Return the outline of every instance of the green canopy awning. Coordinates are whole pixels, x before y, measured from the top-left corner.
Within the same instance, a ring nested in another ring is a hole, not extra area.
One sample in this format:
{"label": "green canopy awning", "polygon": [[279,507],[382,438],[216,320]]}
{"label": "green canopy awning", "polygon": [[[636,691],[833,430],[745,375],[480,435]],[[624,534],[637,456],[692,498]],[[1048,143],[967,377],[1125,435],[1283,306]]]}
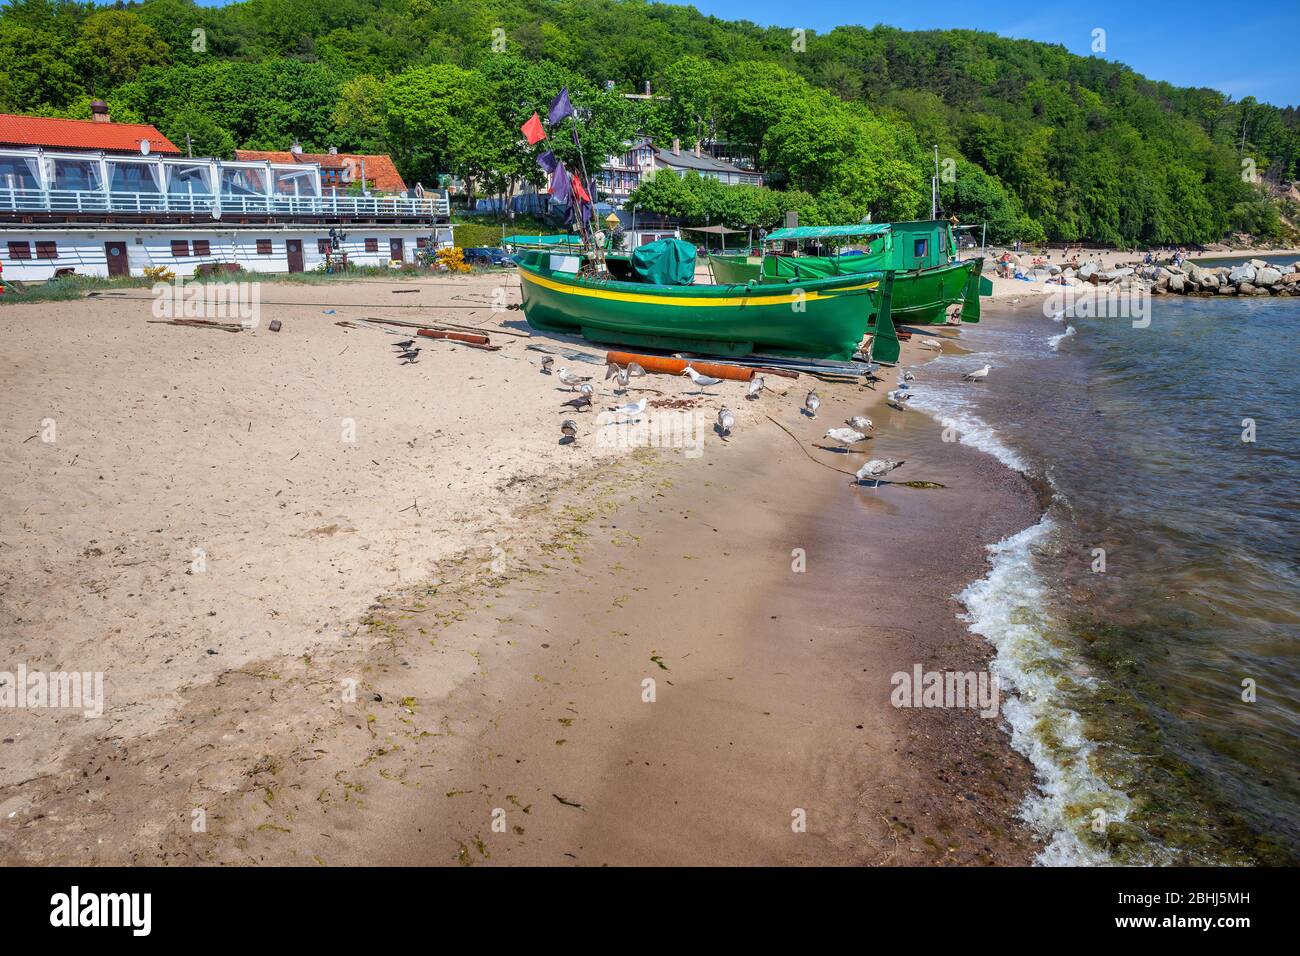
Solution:
{"label": "green canopy awning", "polygon": [[582,246],[582,239],[579,235],[558,234],[556,235],[513,235],[503,238],[502,245],[530,246]]}
{"label": "green canopy awning", "polygon": [[860,224],[825,226],[803,226],[777,229],[764,236],[765,241],[776,241],[875,236],[889,232],[891,227],[889,223],[858,223]]}

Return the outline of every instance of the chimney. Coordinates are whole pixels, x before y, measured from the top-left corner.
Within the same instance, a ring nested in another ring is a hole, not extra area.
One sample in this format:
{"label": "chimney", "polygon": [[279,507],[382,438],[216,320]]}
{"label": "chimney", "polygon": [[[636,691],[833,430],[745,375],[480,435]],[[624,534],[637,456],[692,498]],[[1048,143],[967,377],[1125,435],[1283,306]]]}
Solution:
{"label": "chimney", "polygon": [[290,148],[290,152],[295,155],[302,155],[302,148],[299,142],[295,140],[292,144]]}
{"label": "chimney", "polygon": [[693,151],[695,156],[698,158],[702,156],[701,141],[696,138]]}
{"label": "chimney", "polygon": [[679,157],[681,150],[680,138],[674,138],[672,142],[672,154]]}
{"label": "chimney", "polygon": [[107,104],[101,100],[94,100],[90,105],[93,121],[101,123],[109,123],[111,121]]}

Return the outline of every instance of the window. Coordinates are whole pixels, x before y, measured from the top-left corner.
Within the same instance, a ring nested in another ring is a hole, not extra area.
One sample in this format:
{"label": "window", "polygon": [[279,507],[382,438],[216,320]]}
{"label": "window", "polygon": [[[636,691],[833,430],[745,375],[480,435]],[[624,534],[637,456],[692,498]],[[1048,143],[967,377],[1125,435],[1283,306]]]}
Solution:
{"label": "window", "polygon": [[319,254],[324,255],[328,254],[330,251],[330,240],[326,238],[317,238],[317,250]]}
{"label": "window", "polygon": [[209,240],[195,240],[193,243],[193,256],[207,256],[211,255]]}
{"label": "window", "polygon": [[427,248],[428,242],[428,237],[417,237],[416,241],[416,245],[418,249],[423,249]]}
{"label": "window", "polygon": [[940,230],[938,247],[940,252],[947,250],[947,234],[946,230]]}
{"label": "window", "polygon": [[926,256],[928,251],[928,239],[918,239],[914,241],[914,257],[920,258]]}
{"label": "window", "polygon": [[260,255],[269,255],[273,253],[273,249],[272,240],[268,239],[258,239],[256,242],[256,252]]}
{"label": "window", "polygon": [[36,241],[36,258],[41,259],[58,259],[57,243],[53,241]]}
{"label": "window", "polygon": [[369,253],[374,252],[378,252],[378,238],[365,238],[365,251]]}
{"label": "window", "polygon": [[29,243],[25,242],[8,242],[8,248],[9,258],[12,260],[26,260],[31,258],[31,249]]}
{"label": "window", "polygon": [[171,252],[174,257],[187,257],[190,255],[189,248],[189,244],[187,240],[172,240],[170,244],[171,246]]}

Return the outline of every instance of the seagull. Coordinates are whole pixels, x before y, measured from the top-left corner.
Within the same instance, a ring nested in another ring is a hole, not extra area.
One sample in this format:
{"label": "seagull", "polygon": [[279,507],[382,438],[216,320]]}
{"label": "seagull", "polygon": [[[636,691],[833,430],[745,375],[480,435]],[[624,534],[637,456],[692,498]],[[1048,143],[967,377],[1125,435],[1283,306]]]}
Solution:
{"label": "seagull", "polygon": [[811,418],[815,418],[818,409],[821,403],[820,399],[815,390],[810,390],[805,397],[804,408]]}
{"label": "seagull", "polygon": [[588,396],[584,394],[563,403],[561,407],[571,407],[579,412],[590,409],[593,400]]}
{"label": "seagull", "polygon": [[626,369],[629,375],[635,377],[643,377],[647,375],[646,371],[638,362],[631,362],[627,365]]}
{"label": "seagull", "polygon": [[923,338],[919,340],[919,345],[924,348],[941,351],[942,347],[940,343],[934,339],[930,338]]}
{"label": "seagull", "polygon": [[566,419],[561,424],[561,430],[564,437],[561,439],[561,443],[572,443],[576,442],[577,432],[578,431],[576,422],[571,419]]}
{"label": "seagull", "polygon": [[899,410],[905,410],[905,404],[912,396],[904,387],[887,393],[887,399],[889,404],[893,407]]}
{"label": "seagull", "polygon": [[850,428],[832,428],[825,432],[824,437],[830,439],[843,448],[847,449],[852,445],[865,440],[866,436],[860,431]]}
{"label": "seagull", "polygon": [[749,383],[746,392],[746,399],[758,399],[765,385],[765,381],[763,375],[755,375]]}
{"label": "seagull", "polygon": [[566,368],[561,368],[558,373],[558,379],[572,391],[577,384],[590,381],[590,376],[584,377],[570,371]]}
{"label": "seagull", "polygon": [[856,473],[857,482],[862,482],[869,480],[874,480],[874,487],[878,487],[880,480],[895,469],[903,465],[906,461],[889,459],[874,459],[865,463]]}
{"label": "seagull", "polygon": [[899,379],[900,383],[909,383],[915,380],[914,374],[910,371],[905,370],[900,373]]}
{"label": "seagull", "polygon": [[540,363],[540,369],[543,374],[551,375],[551,368],[554,363],[554,356],[545,356]]}
{"label": "seagull", "polygon": [[856,431],[865,433],[865,432],[874,428],[872,421],[868,418],[861,416],[854,416],[846,420],[846,424]]}
{"label": "seagull", "polygon": [[963,380],[968,381],[981,381],[987,378],[992,366],[986,364],[983,368],[968,373],[963,376]]}
{"label": "seagull", "polygon": [[612,409],[616,414],[636,420],[644,412],[648,403],[648,399],[642,398],[637,402],[625,404]]}
{"label": "seagull", "polygon": [[584,382],[577,387],[581,395],[589,399],[594,395],[594,386],[586,382]]}
{"label": "seagull", "polygon": [[681,374],[689,376],[694,384],[702,391],[707,388],[720,383],[723,379],[719,378],[703,375],[688,365],[683,370]]}
{"label": "seagull", "polygon": [[621,388],[626,389],[629,385],[631,373],[631,365],[625,368],[623,368],[614,363],[608,363],[606,370],[605,381],[612,377],[616,378],[616,384]]}
{"label": "seagull", "polygon": [[728,437],[735,425],[735,417],[731,410],[724,406],[719,411],[717,417],[717,426],[720,434],[724,440]]}

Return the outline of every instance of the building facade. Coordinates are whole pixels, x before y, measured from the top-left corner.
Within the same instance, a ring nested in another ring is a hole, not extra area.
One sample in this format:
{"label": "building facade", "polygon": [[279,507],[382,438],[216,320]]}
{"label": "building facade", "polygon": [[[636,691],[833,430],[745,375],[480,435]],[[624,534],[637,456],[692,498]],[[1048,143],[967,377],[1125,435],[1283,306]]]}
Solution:
{"label": "building facade", "polygon": [[631,192],[647,177],[666,170],[682,177],[693,171],[702,177],[714,179],[726,185],[763,185],[763,176],[761,172],[712,155],[697,141],[693,149],[683,150],[680,140],[674,139],[670,148],[659,148],[647,137],[630,143],[626,152],[617,156],[611,156],[596,175],[596,186],[602,198],[619,207],[626,203]]}
{"label": "building facade", "polygon": [[386,265],[393,261],[413,262],[421,249],[453,244],[447,195],[348,195],[327,185],[320,165],[296,156],[289,163],[260,159],[223,160],[182,156],[179,149],[152,126],[112,123],[98,102],[93,121],[0,115],[0,259],[6,280],[41,281],[65,274],[112,276],[141,275],[146,267],[163,266],[185,277],[207,268],[239,267],[254,272],[294,272],[317,268],[327,255],[358,265]]}

